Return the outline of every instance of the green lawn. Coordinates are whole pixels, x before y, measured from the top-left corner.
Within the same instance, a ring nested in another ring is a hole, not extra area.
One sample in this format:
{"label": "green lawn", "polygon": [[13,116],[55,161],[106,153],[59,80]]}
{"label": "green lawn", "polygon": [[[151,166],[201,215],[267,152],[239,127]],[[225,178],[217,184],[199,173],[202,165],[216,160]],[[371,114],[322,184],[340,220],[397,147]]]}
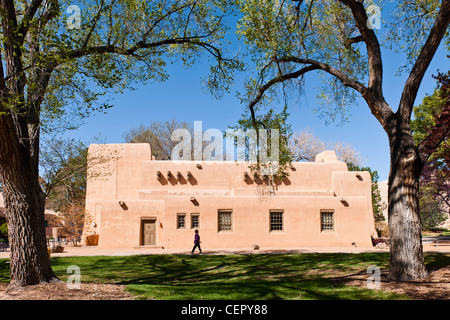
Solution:
{"label": "green lawn", "polygon": [[[70,274],[65,273],[69,265],[77,265],[81,271],[81,282],[93,282],[125,284],[130,292],[143,299],[183,299],[187,300],[214,299],[246,300],[261,299],[321,299],[404,299],[404,297],[377,290],[350,287],[342,283],[341,278],[356,273],[366,274],[367,268],[371,265],[378,265],[382,270],[387,270],[389,261],[389,253],[337,254],[302,253],[304,254],[252,254],[230,255],[148,255],[112,257],[108,256],[80,257],[52,257],[52,266],[59,279],[65,281]],[[436,267],[450,265],[450,255],[436,254],[426,254],[426,260],[428,267]],[[0,259],[0,282],[9,283],[9,266],[6,259]]]}
{"label": "green lawn", "polygon": [[450,231],[449,229],[441,228],[435,228],[434,230],[430,231],[424,231],[422,235],[425,236],[432,236],[443,237],[450,236]]}

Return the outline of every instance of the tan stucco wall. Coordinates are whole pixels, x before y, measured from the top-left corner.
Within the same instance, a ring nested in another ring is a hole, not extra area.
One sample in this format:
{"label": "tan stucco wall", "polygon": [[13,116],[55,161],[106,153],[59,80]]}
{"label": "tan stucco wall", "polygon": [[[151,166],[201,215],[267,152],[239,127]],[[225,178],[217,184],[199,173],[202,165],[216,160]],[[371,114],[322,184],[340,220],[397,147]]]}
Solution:
{"label": "tan stucco wall", "polygon": [[[166,216],[168,223],[164,224],[165,238],[164,244],[169,248],[192,248],[193,230],[189,228],[189,218],[186,229],[176,230],[176,218],[177,212],[200,213],[200,231],[202,242],[206,247],[217,248],[248,248],[255,244],[265,248],[322,246],[351,246],[353,241],[359,246],[370,246],[370,225],[368,217],[356,216],[351,209],[343,206],[339,200],[331,198],[320,199],[322,209],[335,209],[335,230],[320,232],[320,210],[317,205],[317,198],[309,197],[296,197],[295,199],[283,197],[261,200],[254,197],[234,197],[230,199],[223,197],[198,197],[198,202],[202,204],[197,207],[182,211],[189,199],[177,199],[173,198],[167,199]],[[217,212],[218,208],[232,209],[233,231],[218,232]],[[270,225],[269,211],[279,209],[284,211],[284,222],[283,231],[270,231]],[[354,198],[350,203],[356,207],[363,207],[367,204],[364,198]],[[351,225],[346,222],[355,221]]]}
{"label": "tan stucco wall", "polygon": [[[267,184],[258,179],[254,180],[247,163],[216,161],[205,162],[185,161],[152,161],[150,146],[145,144],[115,144],[111,145],[91,145],[89,154],[111,154],[115,156],[105,156],[105,160],[93,164],[89,171],[97,173],[88,179],[86,209],[90,220],[84,234],[99,234],[99,247],[108,248],[138,247],[141,243],[141,218],[156,217],[156,247],[192,249],[194,232],[190,227],[192,213],[200,213],[200,231],[203,248],[248,248],[256,243],[262,248],[296,248],[312,246],[350,246],[354,243],[360,247],[371,246],[371,236],[374,232],[373,216],[371,202],[371,182],[369,172],[348,172],[345,163],[337,161],[333,151],[318,155],[318,162],[293,163],[287,179],[275,182],[274,194],[269,194]],[[231,232],[218,232],[218,213],[220,209],[232,209],[233,228]],[[320,231],[320,209],[334,209],[334,231]],[[283,231],[270,231],[270,210],[283,210]],[[177,229],[177,213],[186,213],[186,229]],[[244,180],[244,172],[248,172],[251,178]],[[161,174],[161,179],[156,178],[158,170]],[[191,174],[191,179],[187,179],[188,170]],[[171,178],[165,178],[170,170]],[[182,175],[178,180],[177,171]]]}

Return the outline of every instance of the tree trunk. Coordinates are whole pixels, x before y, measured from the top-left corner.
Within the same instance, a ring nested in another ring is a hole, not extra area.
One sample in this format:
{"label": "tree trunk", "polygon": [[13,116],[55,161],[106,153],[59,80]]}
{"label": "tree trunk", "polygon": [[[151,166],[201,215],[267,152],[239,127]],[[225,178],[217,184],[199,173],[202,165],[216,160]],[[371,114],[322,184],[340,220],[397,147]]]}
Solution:
{"label": "tree trunk", "polygon": [[[10,243],[10,273],[12,286],[23,286],[55,281],[57,279],[51,268],[47,250],[45,232],[43,196],[33,190],[23,192],[23,187],[22,190],[9,191],[5,192],[5,202],[7,210],[8,228],[8,235]],[[14,186],[24,180],[20,178],[15,181],[9,183]]]}
{"label": "tree trunk", "polygon": [[37,169],[33,164],[27,142],[20,142],[16,135],[12,118],[10,114],[0,116],[0,138],[2,142],[0,149],[1,179],[3,183],[3,192],[5,203],[8,226],[8,234],[10,245],[10,266],[11,286],[23,286],[55,281],[57,279],[51,267],[46,245],[44,210],[45,198],[38,182],[38,176]]}
{"label": "tree trunk", "polygon": [[390,279],[397,281],[409,281],[422,279],[427,277],[428,273],[424,263],[421,231],[422,229],[419,208],[419,179],[422,166],[418,152],[413,140],[409,125],[402,128],[396,128],[390,136],[391,160],[391,167],[389,176],[388,197],[388,208],[390,239]]}

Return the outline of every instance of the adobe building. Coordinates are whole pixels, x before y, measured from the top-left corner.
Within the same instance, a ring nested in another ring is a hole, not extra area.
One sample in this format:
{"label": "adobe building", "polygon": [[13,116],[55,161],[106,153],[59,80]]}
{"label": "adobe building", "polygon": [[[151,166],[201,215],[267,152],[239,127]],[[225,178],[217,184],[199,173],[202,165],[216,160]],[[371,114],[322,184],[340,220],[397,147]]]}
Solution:
{"label": "adobe building", "polygon": [[200,231],[202,250],[215,249],[250,249],[255,243],[262,249],[280,249],[318,247],[372,247],[371,235],[376,238],[371,200],[371,180],[369,172],[349,172],[345,163],[337,160],[334,151],[326,151],[318,155],[315,162],[294,162],[286,179],[271,181],[250,171],[247,162],[215,161],[158,161],[153,159],[149,144],[92,144],[89,149],[90,164],[88,174],[84,238],[86,245],[96,245],[100,248],[138,248],[193,249],[194,229]]}

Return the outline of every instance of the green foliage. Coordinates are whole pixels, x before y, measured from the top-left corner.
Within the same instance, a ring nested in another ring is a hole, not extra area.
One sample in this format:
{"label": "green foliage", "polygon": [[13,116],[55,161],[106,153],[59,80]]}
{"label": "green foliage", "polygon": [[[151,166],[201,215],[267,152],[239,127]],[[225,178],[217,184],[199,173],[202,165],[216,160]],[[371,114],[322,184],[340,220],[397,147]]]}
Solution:
{"label": "green foliage", "polygon": [[[261,87],[268,79],[272,79],[294,72],[300,68],[299,63],[286,61],[282,63],[276,62],[277,58],[299,57],[316,60],[335,66],[356,80],[363,80],[368,69],[365,60],[367,58],[362,45],[358,44],[349,45],[346,41],[354,37],[357,32],[356,25],[349,9],[339,1],[285,1],[269,0],[265,1],[253,0],[249,1],[241,0],[239,3],[244,16],[239,22],[238,29],[239,36],[243,38],[249,49],[257,74],[247,82],[247,95],[250,102],[254,97],[256,88]],[[326,73],[319,72],[323,85],[320,89],[318,96],[322,102],[322,108],[318,109],[319,113],[331,121],[341,122],[346,120],[347,106],[355,102],[355,94],[347,88],[338,80]],[[302,77],[284,81],[282,90],[271,88],[267,93],[265,99],[281,94],[286,95],[290,89],[291,93],[301,92],[304,79]],[[374,2],[368,1],[367,6]]]}
{"label": "green foliage", "polygon": [[[2,95],[2,110],[19,114],[21,123],[14,126],[29,129],[18,132],[19,139],[29,139],[38,144],[42,132],[49,141],[40,153],[44,180],[42,184],[49,202],[53,201],[56,207],[63,207],[69,202],[84,198],[85,186],[86,146],[74,141],[53,140],[53,136],[67,129],[77,129],[86,118],[97,112],[105,112],[112,106],[110,99],[112,94],[134,89],[137,84],[145,84],[168,79],[166,65],[180,60],[188,68],[200,59],[213,65],[206,84],[216,96],[228,90],[234,72],[243,68],[237,57],[228,58],[226,34],[229,30],[224,20],[233,14],[233,3],[225,0],[176,0],[172,1],[128,0],[82,0],[76,3],[81,13],[79,27],[71,28],[69,23],[76,14],[65,11],[74,3],[68,0],[42,2],[32,16],[28,16],[31,2],[15,0],[17,28],[12,17],[8,26],[15,30],[8,30],[5,16],[0,44],[0,49],[6,53],[9,42],[13,41],[14,55],[19,58],[11,65],[11,57],[3,56],[6,71],[17,70],[18,74],[8,74],[8,81],[10,96]],[[9,31],[13,38],[6,38]],[[37,153],[37,147],[29,153]]]}
{"label": "green foliage", "polygon": [[442,208],[440,202],[431,196],[431,193],[425,193],[419,199],[420,212],[422,224],[424,230],[429,230],[433,229],[441,224],[447,220],[448,216],[447,212]]}
{"label": "green foliage", "polygon": [[[427,230],[438,226],[448,218],[448,210],[450,203],[449,193],[450,187],[450,169],[449,164],[450,141],[447,134],[425,164],[420,179],[420,191],[419,204],[423,227]],[[426,139],[434,139],[432,135],[432,129],[436,127],[436,119],[444,109],[446,101],[448,98],[448,93],[444,92],[442,87],[437,87],[433,93],[425,97],[420,105],[413,107],[414,118],[411,122],[411,127],[416,144],[427,143]]]}
{"label": "green foliage", "polygon": [[[228,58],[225,46],[225,36],[229,29],[224,23],[224,19],[233,14],[232,2],[221,0],[210,1],[200,0],[151,1],[147,0],[81,0],[76,3],[81,13],[80,28],[69,28],[68,22],[75,14],[65,12],[74,3],[68,0],[43,2],[32,19],[24,19],[27,4],[15,0],[16,7],[24,9],[16,11],[18,23],[27,23],[27,37],[20,49],[26,83],[24,89],[25,97],[17,96],[12,97],[9,102],[10,108],[18,112],[24,102],[27,106],[24,111],[29,113],[32,104],[39,106],[42,133],[54,133],[63,129],[75,129],[82,123],[84,118],[98,112],[105,112],[112,106],[109,99],[113,93],[120,93],[124,90],[134,89],[136,84],[164,81],[169,77],[165,66],[176,61],[182,61],[187,68],[200,59],[212,62],[211,71],[205,82],[213,94],[218,95],[227,90],[232,80],[233,72],[243,67],[237,58]],[[20,75],[9,75],[16,78]]]}
{"label": "green foliage", "polygon": [[6,222],[0,225],[0,239],[6,239],[7,241],[8,237],[8,227]]}
{"label": "green foliage", "polygon": [[[431,0],[409,0],[407,1],[397,1],[394,10],[394,17],[389,22],[389,28],[386,39],[386,44],[389,48],[394,49],[397,53],[401,51],[406,53],[407,64],[400,66],[399,71],[408,70],[416,60],[424,44],[433,25],[441,5],[441,1]],[[448,29],[445,38],[445,42],[448,50],[450,47],[450,40]]]}
{"label": "green foliage", "polygon": [[436,116],[440,114],[444,107],[444,104],[446,99],[442,97],[440,88],[436,88],[433,94],[425,96],[421,104],[418,105],[413,108],[414,119],[411,120],[411,128],[413,132],[413,137],[417,145],[424,140],[428,133],[431,128],[435,126],[436,122]]}
{"label": "green foliage", "polygon": [[[377,47],[384,47],[394,51],[398,49],[407,55],[408,65],[402,66],[404,70],[415,61],[427,38],[440,8],[440,1],[425,1],[421,0],[389,2],[373,0],[369,1],[343,1],[321,0],[289,1],[275,0],[239,0],[239,4],[243,15],[239,22],[238,33],[248,47],[250,56],[254,65],[255,74],[247,81],[245,90],[246,102],[255,100],[259,93],[258,89],[273,81],[281,85],[271,85],[265,92],[260,103],[269,103],[274,96],[301,94],[304,90],[305,74],[313,71],[317,72],[322,84],[318,89],[318,100],[320,104],[315,111],[328,123],[342,124],[348,121],[351,106],[355,105],[358,92],[354,91],[355,86],[369,82],[369,76],[373,78],[374,74],[369,74],[369,65],[368,46],[372,50]],[[375,29],[374,38],[364,40],[357,22],[350,6],[358,7],[362,2],[369,20],[371,15],[369,7],[373,5],[377,6],[381,15],[381,31]],[[449,49],[450,39],[448,29],[444,39]],[[316,67],[304,72],[297,74],[309,64]],[[378,54],[378,48],[371,54]]]}
{"label": "green foliage", "polygon": [[[259,129],[267,130],[269,139],[271,130],[278,130],[279,134],[279,147],[278,172],[273,176],[282,178],[288,175],[288,171],[286,170],[294,159],[289,147],[289,140],[292,135],[291,126],[287,121],[289,114],[285,106],[280,113],[276,113],[273,109],[268,110],[264,115],[260,115],[256,117],[255,122],[248,113],[244,113],[236,126],[230,126],[230,128],[235,130],[240,129],[244,131],[254,129],[258,132]],[[261,165],[259,155],[258,156],[258,160],[256,164],[250,166],[250,170],[259,170]],[[271,144],[269,140],[267,146],[269,154],[271,151]],[[248,141],[246,141],[247,150],[248,148]]]}

